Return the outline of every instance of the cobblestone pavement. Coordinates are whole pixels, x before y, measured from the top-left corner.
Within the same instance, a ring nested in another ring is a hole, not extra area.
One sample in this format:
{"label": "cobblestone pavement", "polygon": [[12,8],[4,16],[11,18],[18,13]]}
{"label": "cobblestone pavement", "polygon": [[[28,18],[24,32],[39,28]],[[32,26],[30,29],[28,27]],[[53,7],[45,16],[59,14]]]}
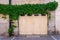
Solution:
{"label": "cobblestone pavement", "polygon": [[24,37],[19,37],[21,36],[15,37],[0,37],[0,40],[60,40],[60,35],[52,35],[54,36],[51,35],[49,36],[34,36],[30,37],[32,36]]}

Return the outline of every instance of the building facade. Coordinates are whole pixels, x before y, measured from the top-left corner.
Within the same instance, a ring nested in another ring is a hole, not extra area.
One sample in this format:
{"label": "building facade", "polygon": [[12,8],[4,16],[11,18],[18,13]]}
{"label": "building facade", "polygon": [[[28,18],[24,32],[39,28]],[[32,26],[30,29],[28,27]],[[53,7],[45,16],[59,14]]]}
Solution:
{"label": "building facade", "polygon": [[[60,6],[59,5],[57,9],[56,11],[51,11],[51,19],[49,21],[48,26],[48,30],[52,35],[52,32],[57,31],[60,33],[60,26],[59,28],[60,24],[60,17],[59,19],[60,15],[59,10],[60,10]],[[55,0],[11,0],[11,5],[16,5],[29,4],[43,4],[44,3],[53,2]],[[0,4],[9,4],[9,0],[0,0]],[[15,27],[15,33],[18,34],[19,30],[18,31],[18,26],[17,27],[16,29]],[[18,22],[19,21],[15,21],[15,26],[17,24],[18,25]],[[59,0],[57,1],[58,3],[60,5],[59,1],[60,2]]]}

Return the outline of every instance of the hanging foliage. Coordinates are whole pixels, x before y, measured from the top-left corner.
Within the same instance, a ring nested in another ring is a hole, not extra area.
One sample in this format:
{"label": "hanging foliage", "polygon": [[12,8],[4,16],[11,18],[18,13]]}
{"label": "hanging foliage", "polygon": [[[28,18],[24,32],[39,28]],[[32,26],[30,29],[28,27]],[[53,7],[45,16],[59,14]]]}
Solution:
{"label": "hanging foliage", "polygon": [[52,11],[56,9],[58,5],[58,4],[55,0],[54,2],[50,2],[46,4],[30,4],[18,5],[8,5],[0,4],[0,14],[7,14],[11,16],[10,18],[11,20],[15,20],[18,19],[19,15],[23,15],[27,14],[30,15],[38,13],[41,14],[46,14],[48,9],[48,11]]}

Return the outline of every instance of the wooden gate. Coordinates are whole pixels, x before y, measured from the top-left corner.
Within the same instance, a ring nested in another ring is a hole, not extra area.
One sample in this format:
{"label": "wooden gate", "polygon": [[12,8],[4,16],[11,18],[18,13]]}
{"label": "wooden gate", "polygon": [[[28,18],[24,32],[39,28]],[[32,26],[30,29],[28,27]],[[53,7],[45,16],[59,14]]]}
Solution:
{"label": "wooden gate", "polygon": [[30,35],[34,34],[39,35],[46,35],[47,33],[47,15],[45,16],[38,15],[40,16],[20,16],[19,19],[19,34],[22,35]]}

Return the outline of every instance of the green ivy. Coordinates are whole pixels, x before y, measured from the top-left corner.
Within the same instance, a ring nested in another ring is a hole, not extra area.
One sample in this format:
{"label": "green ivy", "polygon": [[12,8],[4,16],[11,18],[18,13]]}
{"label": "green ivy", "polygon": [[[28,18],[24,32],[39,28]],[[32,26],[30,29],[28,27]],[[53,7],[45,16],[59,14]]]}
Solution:
{"label": "green ivy", "polygon": [[14,32],[14,28],[16,28],[16,26],[12,25],[11,28],[8,29],[8,32],[11,36]]}
{"label": "green ivy", "polygon": [[19,15],[23,15],[27,14],[30,15],[38,13],[41,14],[46,14],[48,9],[48,11],[52,11],[56,9],[58,5],[58,4],[55,0],[54,2],[50,2],[46,4],[30,4],[18,5],[10,5],[0,4],[0,14],[6,14],[10,15],[10,19],[13,20],[14,20],[18,19]]}
{"label": "green ivy", "polygon": [[58,5],[59,4],[55,1],[53,2],[51,2],[47,3],[47,10],[52,11],[56,9]]}

